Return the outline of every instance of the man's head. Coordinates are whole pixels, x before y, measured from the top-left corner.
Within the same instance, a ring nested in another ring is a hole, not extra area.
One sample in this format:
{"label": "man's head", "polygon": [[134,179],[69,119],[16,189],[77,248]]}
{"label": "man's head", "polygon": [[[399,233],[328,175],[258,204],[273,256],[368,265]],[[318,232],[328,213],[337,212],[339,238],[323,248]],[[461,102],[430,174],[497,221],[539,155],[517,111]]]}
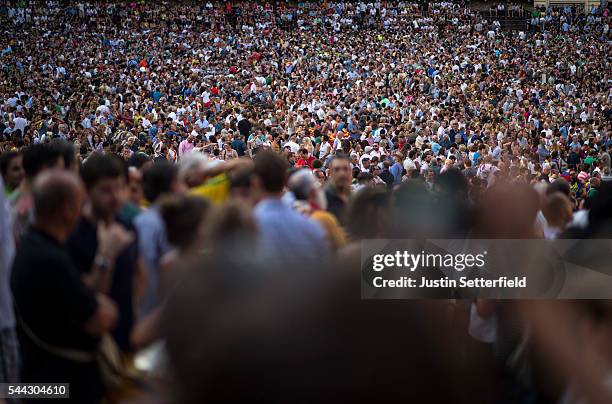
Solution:
{"label": "man's head", "polygon": [[0,157],[0,169],[5,187],[11,192],[19,186],[24,177],[24,172],[22,162],[23,156],[18,152],[13,151],[4,153]]}
{"label": "man's head", "polygon": [[178,188],[176,167],[170,163],[165,161],[161,161],[144,170],[143,175],[143,190],[145,198],[151,203],[155,203],[159,197],[165,194],[169,194],[175,192]]}
{"label": "man's head", "polygon": [[371,164],[371,160],[368,158],[366,157],[362,159],[362,164],[365,169],[369,169],[369,168]]}
{"label": "man's head", "polygon": [[329,165],[329,173],[330,179],[332,183],[336,189],[345,190],[350,189],[352,177],[351,167],[349,159],[345,156],[341,155],[335,155],[332,159]]}
{"label": "man's head", "polygon": [[73,143],[60,139],[53,139],[50,144],[50,147],[57,151],[60,155],[63,161],[64,167],[65,169],[77,174],[79,170],[79,163],[77,151]]}
{"label": "man's head", "polygon": [[85,184],[92,209],[92,212],[97,219],[110,220],[116,215],[124,202],[121,194],[125,185],[126,171],[124,163],[114,155],[103,155],[96,152],[86,160],[81,169],[81,177]]}
{"label": "man's head", "polygon": [[63,238],[67,237],[76,225],[79,219],[81,210],[81,206],[84,195],[81,182],[77,176],[73,173],[57,169],[46,171],[37,177],[34,183],[32,192],[34,205],[35,219],[36,224],[48,230],[52,230],[53,235],[61,234]]}
{"label": "man's head", "polygon": [[554,193],[547,195],[544,201],[542,211],[547,221],[551,226],[563,229],[565,228],[567,224],[571,222],[573,217],[572,206],[570,199],[564,194],[560,192],[554,192]]}
{"label": "man's head", "polygon": [[138,206],[143,202],[144,196],[142,182],[142,172],[134,166],[130,166],[128,169],[128,197],[129,201]]}
{"label": "man's head", "polygon": [[25,174],[25,178],[32,181],[37,175],[46,169],[53,168],[63,168],[63,161],[59,151],[46,144],[36,144],[25,149],[23,153],[23,167]]}
{"label": "man's head", "polygon": [[178,178],[180,182],[184,184],[188,189],[202,184],[206,178],[206,172],[210,165],[210,159],[205,155],[201,153],[189,153],[180,160],[178,167]]}
{"label": "man's head", "polygon": [[253,190],[257,195],[257,199],[261,199],[267,196],[279,196],[283,190],[286,180],[286,173],[288,166],[286,160],[276,153],[268,151],[259,152],[254,160],[254,167],[252,179]]}
{"label": "man's head", "polygon": [[317,209],[326,209],[327,203],[321,184],[309,169],[301,169],[290,175],[287,186],[294,195],[297,200],[306,201]]}

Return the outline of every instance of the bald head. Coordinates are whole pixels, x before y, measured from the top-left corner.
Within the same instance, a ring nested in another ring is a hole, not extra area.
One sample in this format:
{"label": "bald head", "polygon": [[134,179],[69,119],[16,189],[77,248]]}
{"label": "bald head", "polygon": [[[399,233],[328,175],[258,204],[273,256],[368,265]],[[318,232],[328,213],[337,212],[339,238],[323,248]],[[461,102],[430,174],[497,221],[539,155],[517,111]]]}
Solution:
{"label": "bald head", "polygon": [[36,222],[60,222],[66,220],[65,213],[69,210],[78,210],[72,214],[78,216],[80,210],[80,204],[82,196],[82,187],[81,182],[76,174],[63,170],[49,170],[39,175],[34,182],[33,191],[33,198]]}

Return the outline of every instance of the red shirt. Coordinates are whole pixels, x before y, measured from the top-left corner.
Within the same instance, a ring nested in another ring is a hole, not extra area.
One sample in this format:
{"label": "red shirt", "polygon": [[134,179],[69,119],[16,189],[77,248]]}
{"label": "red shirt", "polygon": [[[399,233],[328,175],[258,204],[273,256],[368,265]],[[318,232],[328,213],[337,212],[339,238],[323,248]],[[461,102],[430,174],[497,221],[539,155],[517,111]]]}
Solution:
{"label": "red shirt", "polygon": [[297,167],[304,167],[306,166],[312,169],[313,160],[314,162],[315,158],[312,156],[307,156],[309,157],[305,159],[301,158],[298,159],[295,165]]}

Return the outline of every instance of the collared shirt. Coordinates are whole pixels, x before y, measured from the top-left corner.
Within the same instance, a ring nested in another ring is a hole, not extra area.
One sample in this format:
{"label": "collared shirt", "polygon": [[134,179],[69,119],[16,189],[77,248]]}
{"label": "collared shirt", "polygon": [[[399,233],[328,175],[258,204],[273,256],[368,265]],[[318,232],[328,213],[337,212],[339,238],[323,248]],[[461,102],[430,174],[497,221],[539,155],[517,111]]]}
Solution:
{"label": "collared shirt", "polygon": [[190,152],[194,149],[195,145],[191,142],[190,142],[186,139],[179,144],[179,157],[182,157]]}
{"label": "collared shirt", "polygon": [[306,267],[315,264],[329,255],[329,247],[324,230],[319,224],[308,218],[301,215],[286,205],[279,199],[265,199],[257,204],[254,210],[254,216],[261,236],[258,251],[259,258],[267,265],[271,266],[288,267],[299,265]]}
{"label": "collared shirt", "polygon": [[333,214],[338,220],[342,224],[344,224],[344,219],[346,203],[337,193],[334,187],[329,183],[325,188],[325,194],[327,201],[327,211]]}
{"label": "collared shirt", "polygon": [[140,250],[145,263],[147,278],[147,284],[142,303],[139,309],[141,315],[146,315],[155,308],[159,303],[158,288],[159,290],[159,264],[163,255],[167,253],[170,249],[167,239],[165,225],[157,206],[152,207],[138,215],[133,222],[137,230]]}

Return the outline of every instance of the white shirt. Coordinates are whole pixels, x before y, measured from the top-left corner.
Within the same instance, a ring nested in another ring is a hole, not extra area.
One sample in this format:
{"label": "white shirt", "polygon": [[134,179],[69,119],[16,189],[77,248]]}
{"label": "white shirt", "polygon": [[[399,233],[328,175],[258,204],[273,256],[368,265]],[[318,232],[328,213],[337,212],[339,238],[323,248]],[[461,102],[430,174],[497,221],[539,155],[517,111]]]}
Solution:
{"label": "white shirt", "polygon": [[332,145],[328,142],[324,142],[321,146],[320,148],[319,155],[319,159],[322,159],[325,155],[330,153]]}
{"label": "white shirt", "polygon": [[17,130],[17,129],[22,131],[22,134],[25,133],[25,127],[29,124],[28,122],[25,118],[21,117],[15,117],[13,121],[15,125],[15,129]]}
{"label": "white shirt", "polygon": [[[295,142],[291,141],[289,141],[284,144],[284,147],[290,147],[291,152],[296,153],[297,153],[299,149],[299,145]],[[321,149],[321,151],[323,147],[322,145]]]}

